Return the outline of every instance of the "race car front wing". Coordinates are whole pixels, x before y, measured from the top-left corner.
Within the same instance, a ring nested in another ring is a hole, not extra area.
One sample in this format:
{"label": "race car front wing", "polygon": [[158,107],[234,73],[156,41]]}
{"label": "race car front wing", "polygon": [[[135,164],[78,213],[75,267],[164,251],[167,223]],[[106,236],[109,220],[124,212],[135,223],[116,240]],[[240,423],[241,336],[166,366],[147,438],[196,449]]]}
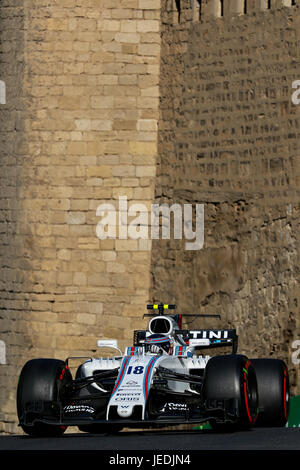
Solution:
{"label": "race car front wing", "polygon": [[105,425],[121,425],[124,427],[149,427],[200,423],[211,420],[223,423],[233,423],[239,418],[239,411],[238,404],[236,399],[219,400],[206,400],[198,408],[193,410],[186,409],[182,411],[174,410],[167,413],[163,413],[155,418],[151,417],[142,418],[142,410],[140,405],[136,405],[132,417],[120,418],[117,413],[116,407],[112,407],[108,419],[100,419],[95,416],[95,409],[87,403],[87,398],[74,400],[69,404],[63,404],[60,402],[27,402],[24,414],[21,418],[19,425],[31,426],[38,422],[62,426],[77,426],[94,424]]}

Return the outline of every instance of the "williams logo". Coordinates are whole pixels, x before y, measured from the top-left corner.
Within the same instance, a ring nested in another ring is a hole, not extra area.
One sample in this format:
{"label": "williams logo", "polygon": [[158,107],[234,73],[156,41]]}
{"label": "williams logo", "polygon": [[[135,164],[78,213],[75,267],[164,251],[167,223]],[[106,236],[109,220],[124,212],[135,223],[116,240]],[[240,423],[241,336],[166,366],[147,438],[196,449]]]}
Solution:
{"label": "williams logo", "polygon": [[93,414],[95,411],[95,409],[90,406],[86,405],[68,405],[63,408],[64,413],[86,413]]}

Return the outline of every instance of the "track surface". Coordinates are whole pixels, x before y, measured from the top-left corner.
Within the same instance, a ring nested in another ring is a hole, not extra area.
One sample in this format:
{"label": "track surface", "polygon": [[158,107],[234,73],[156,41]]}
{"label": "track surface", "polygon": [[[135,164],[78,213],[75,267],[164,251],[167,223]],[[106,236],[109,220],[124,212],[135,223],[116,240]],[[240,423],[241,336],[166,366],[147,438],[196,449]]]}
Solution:
{"label": "track surface", "polygon": [[124,431],[114,435],[75,433],[67,433],[59,438],[33,438],[25,435],[9,436],[0,436],[0,451],[35,450],[85,450],[89,451],[93,450],[104,451],[108,450],[117,451],[141,451],[145,450],[168,451],[219,450],[255,450],[259,451],[268,450],[293,451],[300,450],[300,428],[255,428],[249,431],[224,434],[214,433],[210,430],[168,431]]}

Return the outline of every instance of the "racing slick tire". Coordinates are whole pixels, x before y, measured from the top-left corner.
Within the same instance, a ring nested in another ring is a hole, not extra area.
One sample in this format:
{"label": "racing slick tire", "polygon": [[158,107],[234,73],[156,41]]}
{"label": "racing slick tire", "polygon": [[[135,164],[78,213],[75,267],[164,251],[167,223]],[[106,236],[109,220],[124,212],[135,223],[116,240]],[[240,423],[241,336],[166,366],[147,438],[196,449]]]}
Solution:
{"label": "racing slick tire", "polygon": [[256,373],[258,389],[259,407],[259,411],[257,420],[255,424],[260,427],[278,427],[285,426],[288,420],[289,408],[289,377],[287,367],[284,361],[277,359],[252,359],[251,361],[255,369]]}
{"label": "racing slick tire", "polygon": [[246,356],[233,354],[232,355],[218,356],[212,357],[208,362],[205,371],[203,390],[203,396],[206,401],[224,401],[228,403],[234,402],[237,411],[236,416],[232,421],[227,420],[223,421],[220,418],[210,419],[209,422],[213,430],[223,432],[235,431],[238,429],[247,429],[254,425],[257,417],[258,401],[257,384],[255,370],[251,362]]}
{"label": "racing slick tire", "polygon": [[[17,390],[17,412],[21,427],[25,433],[34,436],[60,436],[65,432],[66,426],[38,422],[28,423],[37,418],[44,416],[35,410],[27,413],[26,418],[28,424],[24,424],[23,421],[25,415],[26,403],[31,402],[41,403],[46,402],[58,402],[62,386],[72,381],[72,377],[70,371],[62,360],[41,358],[28,361],[24,366],[20,375]],[[55,418],[55,411],[52,411],[53,418]],[[49,417],[49,411],[47,411],[47,417]]]}

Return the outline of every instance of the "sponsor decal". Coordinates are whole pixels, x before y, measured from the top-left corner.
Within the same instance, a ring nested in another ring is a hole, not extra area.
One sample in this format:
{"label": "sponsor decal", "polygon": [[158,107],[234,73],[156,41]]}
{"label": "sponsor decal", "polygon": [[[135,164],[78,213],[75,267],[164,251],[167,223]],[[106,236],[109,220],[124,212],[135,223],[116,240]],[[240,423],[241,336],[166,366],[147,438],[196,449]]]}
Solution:
{"label": "sponsor decal", "polygon": [[129,396],[130,397],[126,396],[127,397],[119,396],[121,397],[117,397],[116,396],[115,401],[122,401],[131,402],[135,401],[133,402],[137,402],[139,401],[139,397]]}
{"label": "sponsor decal", "polygon": [[66,413],[76,413],[83,412],[93,414],[95,411],[96,410],[92,407],[88,405],[68,405],[64,407],[63,410]]}
{"label": "sponsor decal", "polygon": [[195,331],[190,331],[191,338],[196,339],[215,339],[213,338],[222,339],[228,339],[229,337],[229,331],[227,330],[193,330]]}
{"label": "sponsor decal", "polygon": [[178,356],[184,356],[186,352],[186,346],[176,346],[175,355]]}
{"label": "sponsor decal", "polygon": [[138,355],[140,351],[140,348],[138,347],[128,347],[127,349],[127,353],[125,353],[129,356],[131,356]]}
{"label": "sponsor decal", "polygon": [[169,403],[165,403],[165,404],[160,410],[160,412],[170,412],[183,411],[187,411],[188,407],[187,407],[186,403],[181,403],[167,402]]}

